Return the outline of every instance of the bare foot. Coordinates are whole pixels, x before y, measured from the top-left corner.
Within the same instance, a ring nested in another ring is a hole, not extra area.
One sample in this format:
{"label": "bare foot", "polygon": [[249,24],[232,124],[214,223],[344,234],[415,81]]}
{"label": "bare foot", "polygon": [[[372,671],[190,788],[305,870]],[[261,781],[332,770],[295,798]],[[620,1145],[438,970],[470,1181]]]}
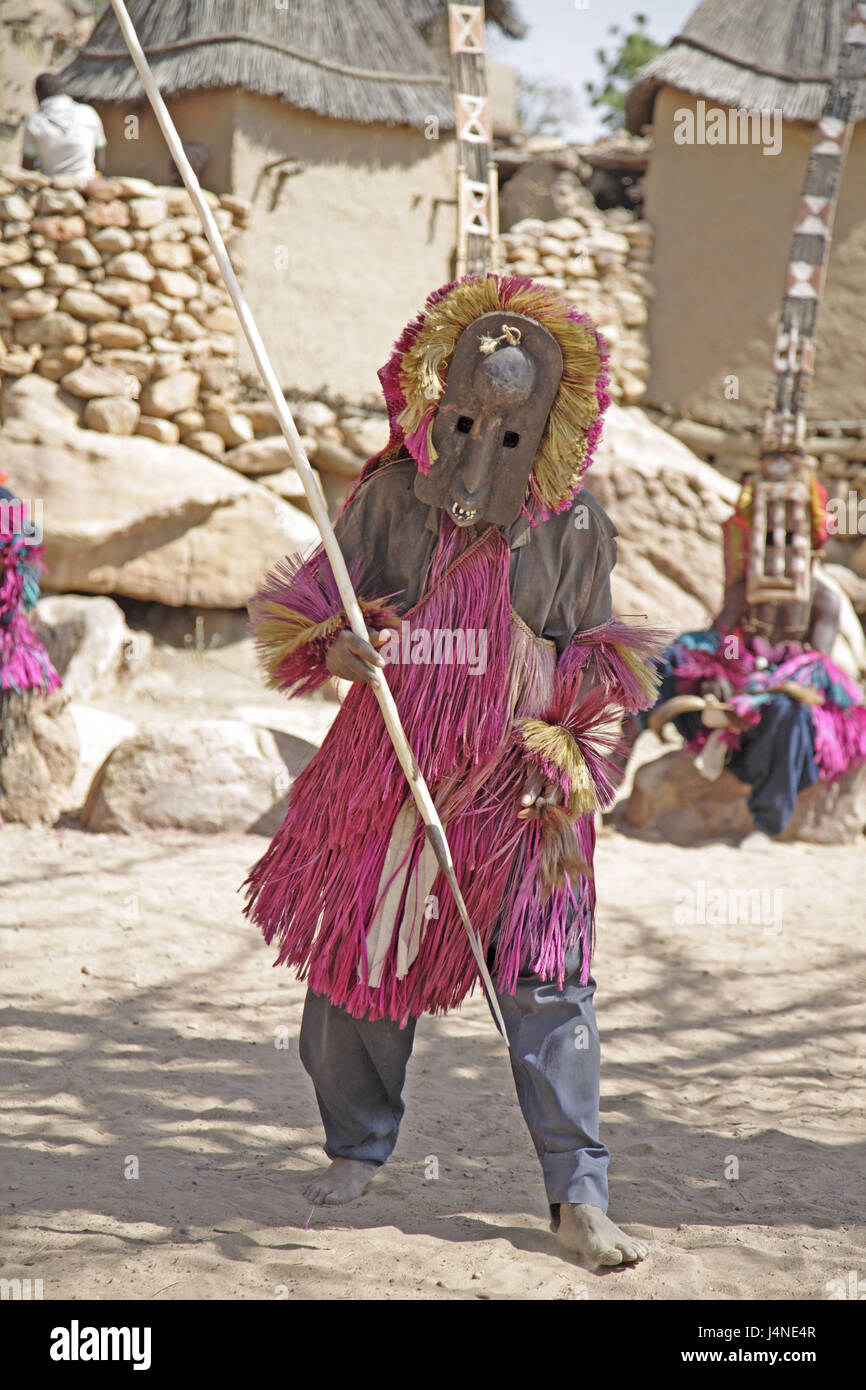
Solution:
{"label": "bare foot", "polygon": [[647,1245],[635,1237],[629,1236],[614,1224],[600,1208],[587,1204],[572,1204],[562,1203],[560,1209],[560,1223],[556,1233],[560,1244],[566,1249],[576,1254],[590,1266],[614,1266],[643,1260],[649,1251]]}
{"label": "bare foot", "polygon": [[312,1179],[303,1190],[304,1196],[314,1204],[334,1204],[345,1203],[362,1194],[381,1165],[367,1161],[338,1158],[332,1160],[328,1168]]}

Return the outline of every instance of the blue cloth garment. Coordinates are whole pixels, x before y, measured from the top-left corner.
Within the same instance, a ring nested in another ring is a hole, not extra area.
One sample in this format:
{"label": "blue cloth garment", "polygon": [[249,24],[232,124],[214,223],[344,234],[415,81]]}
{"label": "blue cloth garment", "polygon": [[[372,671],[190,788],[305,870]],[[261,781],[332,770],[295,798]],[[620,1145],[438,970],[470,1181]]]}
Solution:
{"label": "blue cloth garment", "polygon": [[778,835],[785,828],[795,809],[798,793],[816,782],[819,774],[814,755],[814,732],[808,706],[784,694],[773,694],[764,707],[759,724],[742,735],[739,746],[732,754],[727,766],[739,780],[751,786],[747,804],[757,827],[768,835]]}
{"label": "blue cloth garment", "polygon": [[[740,736],[739,747],[731,752],[726,766],[741,782],[752,786],[747,804],[757,828],[769,835],[778,835],[784,830],[794,811],[798,794],[816,782],[820,773],[814,757],[814,728],[808,706],[780,692],[762,696],[760,722]],[[660,663],[662,677],[657,706],[680,693],[676,667],[676,650],[667,649]],[[679,716],[672,722],[687,742],[703,730],[700,713],[690,712]],[[674,647],[691,646],[713,650],[712,646],[699,640],[708,634],[690,633],[678,639]],[[647,727],[651,710],[637,715],[642,730]]]}

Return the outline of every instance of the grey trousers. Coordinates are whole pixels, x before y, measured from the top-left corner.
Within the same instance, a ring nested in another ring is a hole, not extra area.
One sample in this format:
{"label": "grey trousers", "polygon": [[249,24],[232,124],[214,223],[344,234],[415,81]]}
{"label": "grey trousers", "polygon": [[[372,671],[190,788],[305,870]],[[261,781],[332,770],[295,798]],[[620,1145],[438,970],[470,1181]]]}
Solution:
{"label": "grey trousers", "polygon": [[[596,983],[579,984],[580,952],[565,961],[568,973],[562,990],[530,973],[520,974],[514,994],[498,994],[511,1048],[511,1062],[518,1100],[541,1165],[548,1200],[556,1222],[560,1203],[590,1203],[606,1211],[608,1202],[607,1169],[610,1154],[598,1137],[600,1069],[600,1047],[592,1000]],[[329,1158],[350,1158],[384,1164],[395,1147],[404,1110],[402,1091],[417,1020],[410,1019],[404,1029],[389,1019],[372,1021],[356,1019],[321,995],[307,991],[300,1036],[300,1058],[314,1085],[326,1137],[325,1152]]]}

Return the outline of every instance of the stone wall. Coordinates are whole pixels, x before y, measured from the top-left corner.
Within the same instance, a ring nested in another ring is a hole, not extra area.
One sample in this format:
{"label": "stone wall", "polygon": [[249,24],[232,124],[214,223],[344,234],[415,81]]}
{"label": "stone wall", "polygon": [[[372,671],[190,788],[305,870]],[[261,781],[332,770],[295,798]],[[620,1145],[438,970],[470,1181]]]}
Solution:
{"label": "stone wall", "polygon": [[610,351],[611,396],[622,404],[637,404],[643,399],[649,374],[649,352],[646,341],[647,302],[653,291],[647,278],[653,250],[649,224],[636,218],[625,208],[615,208],[602,213],[587,194],[573,214],[548,221],[526,217],[502,236],[509,271],[528,276],[550,286],[591,316],[604,336]]}
{"label": "stone wall", "polygon": [[[212,456],[254,437],[249,421],[234,419],[225,398],[235,378],[237,320],[186,190],[156,186],[142,179],[116,178],[94,182],[87,194],[53,183],[41,175],[4,166],[0,176],[0,379],[36,373],[56,383],[79,404],[81,426],[117,435],[141,434],[166,443],[182,442]],[[205,194],[228,243],[247,222],[247,205],[237,197]]]}
{"label": "stone wall", "polygon": [[[288,466],[286,447],[257,441],[280,432],[268,405],[249,399],[250,387],[238,379],[238,322],[185,189],[163,187],[137,177],[114,177],[93,184],[87,194],[5,165],[0,176],[0,379],[36,373],[58,384],[85,428],[120,435],[142,434],[166,444],[180,442],[249,474],[266,477]],[[649,228],[622,208],[601,214],[587,194],[573,205],[574,214],[547,221],[526,218],[502,236],[508,268],[545,281],[594,318],[611,350],[612,398],[628,405],[641,401],[650,366],[644,336],[650,255]],[[299,407],[308,453],[325,474],[346,481],[357,475],[362,460],[388,440],[384,416],[343,405],[339,413],[315,400]],[[248,224],[249,205],[235,195],[207,196],[227,244]],[[337,378],[330,385],[335,401],[347,390]],[[335,481],[328,498],[338,505],[341,491]],[[301,501],[299,484],[291,483],[291,495]],[[391,324],[385,336],[393,338],[401,324]]]}
{"label": "stone wall", "polygon": [[[238,324],[186,191],[127,176],[96,182],[87,194],[6,165],[0,177],[0,379],[36,374],[58,384],[82,427],[117,435],[141,434],[166,445],[182,443],[252,478],[304,511],[308,506],[273,411],[256,383],[238,376]],[[651,367],[646,332],[651,286],[652,238],[650,225],[622,207],[601,212],[586,189],[576,185],[558,199],[567,212],[549,219],[524,217],[502,235],[507,269],[547,283],[595,320],[610,347],[611,397],[624,406],[643,402]],[[366,457],[384,447],[388,432],[384,414],[340,403],[346,384],[335,376],[329,401],[291,401],[309,457],[318,470],[332,511],[336,511]],[[866,577],[866,426],[843,422],[835,430],[825,426],[807,442],[830,498],[841,499],[853,520],[837,534],[828,556]],[[757,432],[745,424],[729,429],[655,412],[656,421],[733,481],[755,468],[759,444]],[[236,196],[205,194],[239,268],[233,240],[248,223],[249,205]],[[863,596],[850,594],[862,612]]]}

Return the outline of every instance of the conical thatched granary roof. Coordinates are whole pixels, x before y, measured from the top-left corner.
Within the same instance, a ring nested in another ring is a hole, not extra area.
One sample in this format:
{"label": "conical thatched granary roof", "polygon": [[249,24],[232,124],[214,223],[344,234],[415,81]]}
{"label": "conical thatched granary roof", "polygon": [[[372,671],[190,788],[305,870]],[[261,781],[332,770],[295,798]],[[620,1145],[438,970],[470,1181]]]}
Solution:
{"label": "conical thatched granary roof", "polygon": [[[164,4],[148,0],[127,0],[127,6],[164,97],[201,89],[236,88],[280,99],[327,117],[365,123],[381,122],[422,127],[434,115],[445,130],[454,126],[453,108],[448,85],[400,0],[286,0],[278,7],[273,0],[176,0]],[[69,94],[87,102],[116,103],[143,100],[143,92],[112,11],[107,10],[76,59],[64,71]]]}
{"label": "conical thatched granary roof", "polygon": [[[816,121],[820,115],[852,10],[851,0],[704,0],[669,47],[641,70],[626,105],[626,125],[635,133],[651,121],[656,92],[666,84],[729,107],[767,111],[780,110],[785,119]],[[866,117],[866,82],[855,101],[854,119]]]}

